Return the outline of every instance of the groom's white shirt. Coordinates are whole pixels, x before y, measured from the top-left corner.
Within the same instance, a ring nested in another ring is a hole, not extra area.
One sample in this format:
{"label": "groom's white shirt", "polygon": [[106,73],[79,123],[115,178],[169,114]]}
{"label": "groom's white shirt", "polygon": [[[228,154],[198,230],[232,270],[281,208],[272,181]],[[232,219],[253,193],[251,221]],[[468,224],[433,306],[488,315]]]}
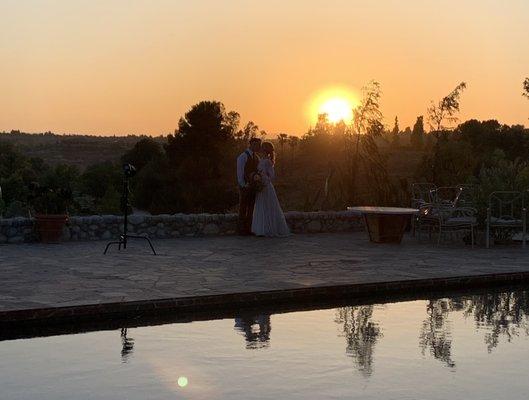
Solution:
{"label": "groom's white shirt", "polygon": [[252,150],[248,148],[242,153],[238,156],[237,161],[237,177],[238,183],[240,187],[244,187],[248,185],[247,184],[245,180],[244,172],[246,163],[248,159],[248,153],[253,156],[253,154],[254,154]]}

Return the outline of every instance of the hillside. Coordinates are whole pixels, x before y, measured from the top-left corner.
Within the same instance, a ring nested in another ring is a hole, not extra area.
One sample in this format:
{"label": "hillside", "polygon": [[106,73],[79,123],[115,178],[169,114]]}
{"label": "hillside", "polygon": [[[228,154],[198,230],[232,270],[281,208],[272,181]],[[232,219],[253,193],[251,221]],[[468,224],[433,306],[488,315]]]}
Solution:
{"label": "hillside", "polygon": [[[51,165],[64,164],[74,165],[82,170],[90,165],[107,161],[118,161],[120,157],[144,136],[128,135],[130,136],[100,136],[78,135],[59,135],[51,133],[32,134],[14,131],[10,132],[0,132],[0,141],[10,143],[14,145],[24,154],[30,157],[37,157],[43,159],[46,163]],[[163,143],[166,139],[162,136],[155,139]]]}

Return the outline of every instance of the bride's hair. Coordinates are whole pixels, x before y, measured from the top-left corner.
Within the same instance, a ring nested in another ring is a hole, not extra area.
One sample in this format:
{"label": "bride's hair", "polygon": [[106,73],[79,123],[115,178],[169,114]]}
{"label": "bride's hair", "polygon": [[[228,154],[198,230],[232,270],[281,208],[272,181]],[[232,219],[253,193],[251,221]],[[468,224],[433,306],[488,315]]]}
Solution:
{"label": "bride's hair", "polygon": [[261,148],[263,152],[266,156],[268,156],[272,163],[275,163],[275,152],[274,145],[270,142],[263,142],[261,146]]}

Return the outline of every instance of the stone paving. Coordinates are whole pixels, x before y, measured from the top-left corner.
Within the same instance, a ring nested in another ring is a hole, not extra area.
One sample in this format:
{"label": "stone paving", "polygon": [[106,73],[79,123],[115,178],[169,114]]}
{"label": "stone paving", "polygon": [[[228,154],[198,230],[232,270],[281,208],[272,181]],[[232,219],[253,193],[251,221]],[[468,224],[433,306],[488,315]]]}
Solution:
{"label": "stone paving", "polygon": [[419,243],[414,239],[407,237],[401,245],[386,245],[369,243],[364,232],[338,234],[295,235],[286,239],[268,239],[248,237],[215,237],[156,240],[154,244],[159,254],[155,256],[151,255],[144,241],[132,241],[127,250],[119,252],[113,247],[106,256],[102,254],[106,242],[78,242],[53,245],[34,244],[0,245],[0,311],[12,311],[16,310],[183,297],[361,283],[369,283],[512,272],[529,272],[529,251],[517,246],[486,249],[454,244],[438,246],[428,242]]}

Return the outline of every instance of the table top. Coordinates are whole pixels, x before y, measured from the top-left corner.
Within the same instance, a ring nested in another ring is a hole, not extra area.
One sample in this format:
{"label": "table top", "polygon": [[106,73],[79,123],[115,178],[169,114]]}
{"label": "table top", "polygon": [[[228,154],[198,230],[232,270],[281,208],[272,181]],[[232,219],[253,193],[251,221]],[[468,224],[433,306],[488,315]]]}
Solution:
{"label": "table top", "polygon": [[419,209],[410,208],[390,207],[361,206],[356,207],[347,207],[347,211],[354,211],[359,212],[365,214],[386,214],[400,215],[417,214],[419,211]]}

